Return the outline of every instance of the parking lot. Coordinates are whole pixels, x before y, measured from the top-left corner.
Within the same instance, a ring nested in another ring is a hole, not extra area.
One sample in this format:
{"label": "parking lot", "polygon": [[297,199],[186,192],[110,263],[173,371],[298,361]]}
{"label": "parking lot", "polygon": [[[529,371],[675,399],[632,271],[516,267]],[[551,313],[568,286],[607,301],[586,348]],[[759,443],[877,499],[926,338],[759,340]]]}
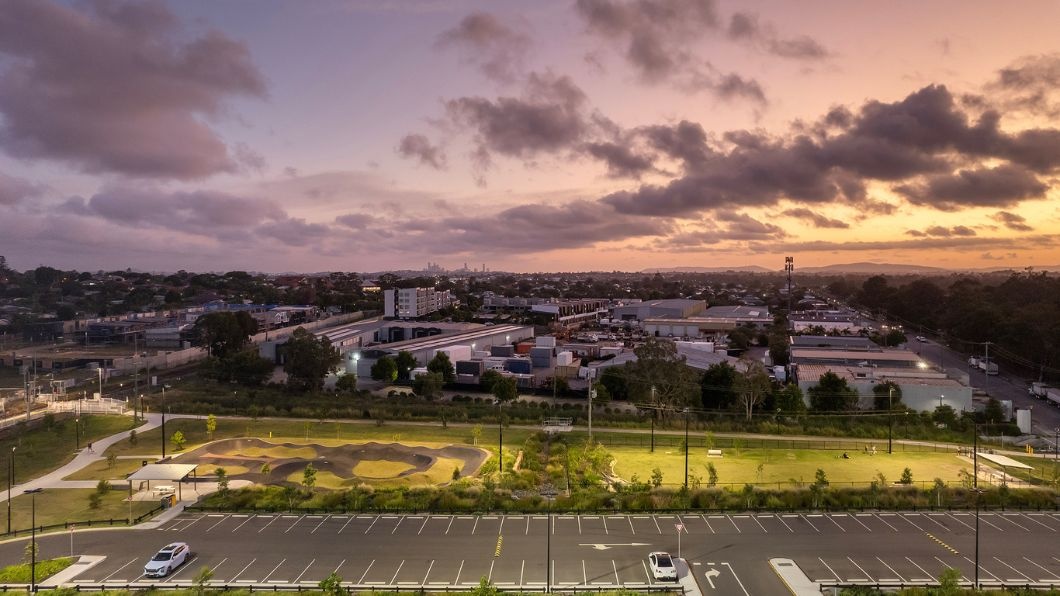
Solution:
{"label": "parking lot", "polygon": [[[76,578],[82,584],[190,583],[204,566],[213,571],[213,582],[254,585],[314,585],[334,571],[346,581],[366,587],[469,587],[484,577],[500,587],[542,588],[546,583],[546,560],[550,561],[553,586],[638,588],[657,584],[648,571],[646,555],[653,550],[682,551],[704,593],[733,594],[784,594],[783,588],[767,564],[771,557],[793,558],[811,580],[853,582],[932,581],[950,566],[972,577],[975,515],[964,512],[859,513],[554,515],[543,515],[408,515],[184,514],[155,529],[78,534],[76,552],[107,555],[103,561]],[[982,580],[1060,583],[1060,514],[1049,512],[987,512],[980,516]],[[142,576],[143,565],[153,551],[174,540],[189,542],[196,557],[167,578],[148,580]],[[41,549],[66,551],[65,537],[50,536]]]}

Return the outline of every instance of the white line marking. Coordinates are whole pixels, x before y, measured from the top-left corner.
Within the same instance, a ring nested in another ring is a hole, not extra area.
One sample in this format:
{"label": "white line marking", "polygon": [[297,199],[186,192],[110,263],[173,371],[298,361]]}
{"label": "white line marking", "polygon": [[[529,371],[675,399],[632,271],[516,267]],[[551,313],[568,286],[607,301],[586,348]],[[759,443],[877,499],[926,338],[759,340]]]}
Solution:
{"label": "white line marking", "polygon": [[845,557],[856,567],[862,572],[869,581],[873,581],[872,576],[867,573],[861,566],[854,561],[850,556]]}
{"label": "white line marking", "polygon": [[582,516],[577,516],[577,522],[579,533],[580,536],[582,534],[581,517]]}
{"label": "white line marking", "polygon": [[369,526],[365,531],[364,534],[367,535],[378,520],[379,520],[380,516],[379,517],[378,514]]}
{"label": "white line marking", "polygon": [[648,586],[652,585],[652,578],[651,574],[648,569],[644,560],[642,558],[641,563],[642,561],[642,567],[648,580]]}
{"label": "white line marking", "polygon": [[464,560],[461,560],[461,561],[456,578],[453,583],[454,585],[459,584],[459,579],[462,572],[462,569],[464,565]]}
{"label": "white line marking", "polygon": [[[979,568],[988,574],[996,580],[1001,581],[999,577],[990,572],[980,563]],[[963,558],[967,561],[973,565],[973,569],[974,571],[975,562],[971,559],[965,556]]]}
{"label": "white line marking", "polygon": [[948,527],[934,519],[935,516],[927,513],[924,517],[930,521],[931,521],[948,532],[952,531]]}
{"label": "white line marking", "polygon": [[606,521],[606,516],[602,517],[602,518],[605,531],[605,535],[609,535],[609,532]]}
{"label": "white line marking", "polygon": [[209,527],[206,531],[207,532],[211,531],[213,528],[219,525],[229,518],[227,517],[229,516],[223,516],[222,519],[217,522]]}
{"label": "white line marking", "polygon": [[1026,514],[1022,514],[1026,517],[1031,521],[1040,525],[1050,530],[1051,531],[1055,532],[1058,531],[1054,528],[1035,519],[1030,515]]}
{"label": "white line marking", "polygon": [[369,565],[358,581],[359,584],[362,584],[364,581],[365,576],[366,576],[371,568],[374,564],[375,560],[373,559],[370,563]]}
{"label": "white line marking", "polygon": [[260,529],[259,529],[258,533],[261,533],[275,521],[280,518],[278,516],[276,517],[272,517],[268,523]]}
{"label": "white line marking", "polygon": [[[306,516],[304,515],[300,517],[298,517],[295,521],[284,533],[289,533],[291,529],[292,529]],[[291,516],[283,516],[286,517],[293,517]]]}
{"label": "white line marking", "polygon": [[755,516],[752,516],[752,518],[760,527],[763,531],[763,532],[768,533],[768,532],[765,527],[761,523]]}
{"label": "white line marking", "polygon": [[1004,530],[998,526],[992,523],[985,519],[986,514],[984,514],[979,516],[980,521],[987,524],[996,529],[999,531],[1004,532]]}
{"label": "white line marking", "polygon": [[231,581],[238,581],[239,576],[249,568],[255,561],[256,563],[256,558],[254,558],[251,562],[246,565],[241,571],[234,576],[233,577]]}
{"label": "white line marking", "polygon": [[103,583],[113,576],[124,569],[137,560],[135,557],[120,567],[116,570],[101,580]]}
{"label": "white line marking", "polygon": [[627,516],[627,519],[629,523],[631,530],[632,535],[636,535],[636,532],[632,523],[632,517]]}
{"label": "white line marking", "polygon": [[949,514],[954,520],[955,521],[974,531],[974,527],[962,521],[952,514]]}
{"label": "white line marking", "polygon": [[863,526],[867,531],[871,533],[872,532],[871,528],[870,528],[859,519],[855,516],[851,516],[851,520],[852,519]]}
{"label": "white line marking", "polygon": [[903,582],[907,581],[896,571],[896,570],[884,561],[879,556],[875,557],[884,565],[893,573],[894,573],[897,578]]}
{"label": "white line marking", "polygon": [[776,519],[779,521],[788,529],[790,533],[794,533],[794,530],[783,520],[782,516],[778,515],[777,514]]}
{"label": "white line marking", "polygon": [[502,515],[500,524],[498,530],[498,535],[501,535],[502,533],[504,523],[507,518],[507,516],[503,516]]}
{"label": "white line marking", "polygon": [[1011,569],[1028,580],[1030,582],[1030,577],[1024,574],[1017,569],[995,556],[993,558],[1002,564]]}
{"label": "white line marking", "polygon": [[1023,559],[1045,571],[1051,575],[1055,578],[1060,579],[1060,576],[1050,571],[1046,568],[1038,564],[1026,557],[1022,557]]}
{"label": "white line marking", "polygon": [[612,560],[612,565],[616,580],[615,584],[617,585],[621,585],[621,581],[618,574],[617,570],[617,566],[613,558]]}
{"label": "white line marking", "polygon": [[273,573],[286,561],[286,558],[283,558],[262,581],[264,582],[268,582]]}
{"label": "white line marking", "polygon": [[750,596],[739,577],[735,572],[731,565],[727,562],[723,562],[722,564],[728,567],[730,571],[736,579],[742,590],[746,596]]}
{"label": "white line marking", "polygon": [[1002,515],[1001,518],[1024,530],[1025,531],[1029,532],[1030,530],[1026,527],[1013,521],[1013,520],[1009,518],[1013,516],[1007,515]]}
{"label": "white line marking", "polygon": [[431,560],[430,564],[427,571],[421,584],[427,584],[427,580],[435,562],[435,560]]}
{"label": "white line marking", "polygon": [[[811,522],[809,520],[805,515],[802,515],[802,518],[814,529],[816,533],[820,533],[820,530]],[[840,579],[837,575],[836,579],[838,580]]]}
{"label": "white line marking", "polygon": [[[934,581],[934,576],[910,558],[907,555],[906,560],[908,561],[919,569],[923,573],[927,576],[923,581]],[[913,578],[915,582],[918,578]]]}
{"label": "white line marking", "polygon": [[431,519],[430,516],[426,516],[428,517],[425,517],[424,521],[421,527],[417,533],[417,535],[420,535],[427,524],[427,522]]}
{"label": "white line marking", "polygon": [[297,576],[293,583],[298,583],[308,570],[315,561],[315,558],[310,561],[310,562],[303,571],[302,573]]}
{"label": "white line marking", "polygon": [[248,516],[247,519],[235,527],[232,531],[233,532],[234,532],[253,519],[254,519],[254,516]]}
{"label": "white line marking", "polygon": [[477,524],[479,523],[480,518],[476,516],[475,518],[475,522],[473,526],[472,536],[473,535],[474,535],[477,528]]}
{"label": "white line marking", "polygon": [[705,515],[701,515],[702,518],[710,530],[712,534],[716,534],[716,533]]}
{"label": "white line marking", "polygon": [[394,584],[399,573],[405,561],[406,560],[402,560],[394,574],[390,583],[392,585]]}
{"label": "white line marking", "polygon": [[662,532],[657,520],[653,514],[651,518],[655,524],[660,535],[662,534]]}
{"label": "white line marking", "polygon": [[338,574],[339,569],[345,564],[346,560],[347,559],[343,559],[339,564],[332,572]]}
{"label": "white line marking", "polygon": [[342,531],[353,521],[354,517],[352,515],[340,529],[337,533],[337,534],[341,534]]}
{"label": "white line marking", "polygon": [[526,517],[526,526],[525,530],[524,535],[528,535],[530,525],[531,517],[532,516],[528,515]]}
{"label": "white line marking", "polygon": [[524,585],[523,581],[524,577],[525,567],[525,558],[521,563],[520,573],[519,586]]}
{"label": "white line marking", "polygon": [[584,558],[582,561],[583,580],[582,585],[588,585],[586,568]]}
{"label": "white line marking", "polygon": [[924,532],[923,528],[922,528],[908,519],[907,515],[899,515],[900,518],[905,520],[906,521],[911,525],[919,530],[919,531]]}
{"label": "white line marking", "polygon": [[492,582],[492,575],[496,559],[492,559],[489,571],[487,578],[487,582],[488,581]]}
{"label": "white line marking", "polygon": [[737,531],[738,533],[742,534],[742,530],[737,526],[731,516],[726,515],[725,517],[727,518]]}
{"label": "white line marking", "polygon": [[844,527],[839,524],[835,521],[834,516],[830,515],[828,515],[824,516],[839,528],[845,533],[847,532]]}
{"label": "white line marking", "polygon": [[330,515],[326,515],[322,520],[310,533],[313,534],[331,517]]}
{"label": "white line marking", "polygon": [[398,520],[397,524],[396,524],[392,530],[392,535],[396,533],[396,531],[406,517],[406,516],[402,515]]}
{"label": "white line marking", "polygon": [[829,572],[833,574],[837,581],[841,581],[841,579],[837,573],[820,557],[818,557],[818,559],[829,571]]}

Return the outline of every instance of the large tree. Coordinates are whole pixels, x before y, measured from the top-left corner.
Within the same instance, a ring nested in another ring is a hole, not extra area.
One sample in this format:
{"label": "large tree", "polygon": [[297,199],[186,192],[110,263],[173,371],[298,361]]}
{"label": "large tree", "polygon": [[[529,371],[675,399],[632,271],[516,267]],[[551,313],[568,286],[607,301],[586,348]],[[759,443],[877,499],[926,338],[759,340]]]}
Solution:
{"label": "large tree", "polygon": [[518,389],[516,379],[512,377],[502,377],[494,382],[492,388],[491,392],[497,400],[503,403],[515,400],[518,396]]}
{"label": "large tree", "polygon": [[420,374],[415,377],[412,382],[412,386],[414,393],[427,399],[431,399],[440,393],[444,384],[444,380],[441,373],[427,372],[429,373]]}
{"label": "large tree", "polygon": [[195,321],[194,330],[198,344],[207,347],[211,356],[223,359],[242,350],[248,345],[250,337],[257,332],[257,321],[246,311],[233,312],[224,311],[205,314],[201,316]]}
{"label": "large tree", "polygon": [[415,368],[418,364],[413,354],[402,349],[395,357],[394,361],[397,367],[397,378],[401,380],[408,380],[410,377],[410,371]]}
{"label": "large tree", "polygon": [[633,349],[638,361],[627,365],[627,379],[631,399],[640,402],[668,408],[683,408],[698,400],[700,391],[697,373],[686,365],[686,359],[677,353],[676,345],[672,341],[649,338],[645,343]]}
{"label": "large tree", "polygon": [[288,376],[288,387],[301,390],[320,390],[323,386],[324,378],[341,364],[341,355],[326,337],[318,338],[299,326],[292,334],[286,345],[286,361],[283,367]]}
{"label": "large tree", "polygon": [[858,401],[858,394],[854,389],[850,388],[846,380],[840,377],[830,370],[820,377],[818,384],[810,388],[808,392],[812,409],[816,411],[846,411],[856,409]]}
{"label": "large tree", "polygon": [[745,360],[746,368],[737,375],[734,382],[733,388],[741,408],[746,414],[747,420],[751,421],[754,408],[766,400],[770,393],[772,385],[764,366],[761,362],[750,360]]}
{"label": "large tree", "polygon": [[439,351],[435,355],[428,363],[426,367],[429,373],[437,373],[441,375],[445,383],[451,383],[455,378],[455,369],[447,353]]}
{"label": "large tree", "polygon": [[738,374],[737,370],[727,362],[720,362],[711,366],[704,372],[700,383],[703,407],[709,410],[726,410],[732,408],[736,401],[736,394],[733,388]]}
{"label": "large tree", "polygon": [[399,375],[399,370],[394,358],[387,356],[383,356],[376,361],[371,367],[370,374],[373,380],[389,383],[397,379]]}
{"label": "large tree", "polygon": [[896,410],[903,409],[901,387],[893,381],[886,381],[873,386],[874,404],[874,409],[879,411]]}

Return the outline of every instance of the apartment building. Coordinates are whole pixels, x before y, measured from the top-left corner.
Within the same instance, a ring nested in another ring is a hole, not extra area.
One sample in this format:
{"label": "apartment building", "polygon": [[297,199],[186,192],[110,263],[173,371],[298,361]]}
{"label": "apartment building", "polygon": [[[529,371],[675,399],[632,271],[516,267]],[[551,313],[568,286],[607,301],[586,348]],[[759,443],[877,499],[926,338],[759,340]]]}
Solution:
{"label": "apartment building", "polygon": [[384,290],[384,316],[403,319],[411,319],[421,317],[452,305],[456,302],[448,290],[444,291],[439,291],[432,288],[401,288]]}

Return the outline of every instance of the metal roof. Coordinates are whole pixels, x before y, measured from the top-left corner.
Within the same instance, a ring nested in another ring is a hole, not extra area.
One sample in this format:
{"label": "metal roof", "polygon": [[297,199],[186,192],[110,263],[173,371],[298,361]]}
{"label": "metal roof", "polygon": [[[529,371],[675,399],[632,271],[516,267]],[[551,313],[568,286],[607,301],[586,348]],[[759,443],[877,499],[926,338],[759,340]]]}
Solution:
{"label": "metal roof", "polygon": [[149,464],[142,467],[132,474],[128,476],[128,480],[155,480],[180,481],[184,479],[196,468],[196,464],[173,464]]}
{"label": "metal roof", "polygon": [[1033,469],[1032,466],[1027,465],[1004,455],[980,452],[978,456],[1006,468],[1029,469]]}

